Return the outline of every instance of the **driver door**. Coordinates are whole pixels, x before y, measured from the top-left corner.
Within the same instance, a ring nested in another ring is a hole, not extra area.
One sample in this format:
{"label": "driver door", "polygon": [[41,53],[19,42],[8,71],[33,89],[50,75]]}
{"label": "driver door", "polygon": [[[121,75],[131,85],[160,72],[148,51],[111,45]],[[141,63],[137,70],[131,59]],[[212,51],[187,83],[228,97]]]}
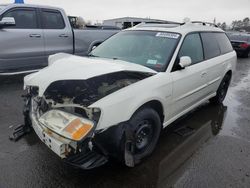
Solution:
{"label": "driver door", "polygon": [[14,26],[7,27],[0,29],[0,69],[5,70],[13,70],[19,71],[36,68],[40,67],[46,63],[46,60],[44,48],[44,39],[42,30],[39,26],[36,8],[28,8],[22,7],[24,8],[15,8],[11,9],[4,13],[1,17],[12,17],[15,19],[16,25]]}
{"label": "driver door", "polygon": [[[174,117],[177,115],[182,115],[188,111],[192,106],[196,104],[200,101],[207,95],[206,90],[208,80],[206,67],[203,61],[204,57],[201,39],[199,33],[193,33],[187,35],[184,40],[179,52],[174,68],[171,73],[173,81],[173,99],[172,116]],[[183,56],[188,56],[192,59],[192,64],[186,68],[182,69],[175,68],[179,63],[179,58]]]}

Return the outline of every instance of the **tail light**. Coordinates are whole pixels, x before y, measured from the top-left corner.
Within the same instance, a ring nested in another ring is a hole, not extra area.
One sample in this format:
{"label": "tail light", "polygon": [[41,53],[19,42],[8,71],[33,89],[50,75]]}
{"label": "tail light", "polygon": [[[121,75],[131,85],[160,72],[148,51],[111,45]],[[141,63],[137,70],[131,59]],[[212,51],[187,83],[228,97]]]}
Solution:
{"label": "tail light", "polygon": [[249,47],[250,45],[246,43],[242,43],[244,44],[240,44],[241,49],[242,48],[246,48],[245,49]]}

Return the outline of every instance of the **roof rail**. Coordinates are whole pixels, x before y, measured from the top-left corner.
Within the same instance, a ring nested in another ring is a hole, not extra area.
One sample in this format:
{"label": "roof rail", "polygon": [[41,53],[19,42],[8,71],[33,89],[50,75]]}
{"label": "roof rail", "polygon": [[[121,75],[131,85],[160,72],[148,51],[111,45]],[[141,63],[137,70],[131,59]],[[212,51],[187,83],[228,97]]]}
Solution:
{"label": "roof rail", "polygon": [[156,21],[152,21],[148,22],[143,22],[133,27],[141,27],[145,26],[145,27],[153,25],[151,26],[159,25],[157,26],[162,25],[162,27],[164,27],[173,26],[179,25],[183,24],[178,22],[164,21],[159,21],[161,22]]}
{"label": "roof rail", "polygon": [[191,23],[197,24],[195,23],[202,24],[204,26],[208,26],[206,25],[217,27],[219,26],[215,24],[210,22],[196,21],[192,21]]}
{"label": "roof rail", "polygon": [[164,21],[151,21],[149,22],[143,22],[135,26],[135,27],[139,27],[144,26],[148,24],[149,25],[154,24],[158,25],[162,24],[164,26],[170,25],[168,26],[175,25],[181,25],[179,26],[184,25],[190,23],[196,24],[200,24],[204,26],[212,26],[217,27],[219,26],[213,23],[200,21],[193,21],[180,23],[180,22]]}

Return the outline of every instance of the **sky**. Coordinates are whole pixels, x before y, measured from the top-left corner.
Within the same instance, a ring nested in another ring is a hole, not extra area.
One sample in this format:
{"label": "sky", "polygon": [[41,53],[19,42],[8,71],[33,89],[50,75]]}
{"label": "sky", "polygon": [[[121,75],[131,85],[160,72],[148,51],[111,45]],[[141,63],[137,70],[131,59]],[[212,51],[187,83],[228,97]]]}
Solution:
{"label": "sky", "polygon": [[[189,18],[193,21],[202,21],[213,22],[214,18],[216,18],[216,22],[225,22],[230,25],[233,20],[241,20],[246,17],[250,17],[250,0],[215,0],[217,1],[209,0],[122,0],[124,1],[118,0],[24,0],[25,3],[34,4],[40,4],[60,7],[64,9],[68,15],[76,16],[80,16],[87,20],[94,22],[101,22],[102,20],[128,16],[131,17],[137,17],[159,19],[182,22],[185,17]],[[15,0],[0,0],[0,4],[9,3],[13,3]]]}

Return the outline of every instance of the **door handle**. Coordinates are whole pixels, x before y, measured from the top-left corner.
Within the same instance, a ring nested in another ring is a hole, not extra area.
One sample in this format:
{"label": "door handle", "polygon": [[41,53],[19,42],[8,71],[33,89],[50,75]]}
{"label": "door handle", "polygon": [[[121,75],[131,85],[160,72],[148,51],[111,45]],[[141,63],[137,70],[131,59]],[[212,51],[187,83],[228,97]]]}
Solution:
{"label": "door handle", "polygon": [[201,75],[201,77],[203,77],[207,75],[207,72],[202,72]]}
{"label": "door handle", "polygon": [[61,34],[60,36],[59,34],[59,37],[64,38],[68,38],[69,36],[65,34]]}
{"label": "door handle", "polygon": [[29,37],[34,38],[41,38],[41,35],[39,34],[30,34]]}

